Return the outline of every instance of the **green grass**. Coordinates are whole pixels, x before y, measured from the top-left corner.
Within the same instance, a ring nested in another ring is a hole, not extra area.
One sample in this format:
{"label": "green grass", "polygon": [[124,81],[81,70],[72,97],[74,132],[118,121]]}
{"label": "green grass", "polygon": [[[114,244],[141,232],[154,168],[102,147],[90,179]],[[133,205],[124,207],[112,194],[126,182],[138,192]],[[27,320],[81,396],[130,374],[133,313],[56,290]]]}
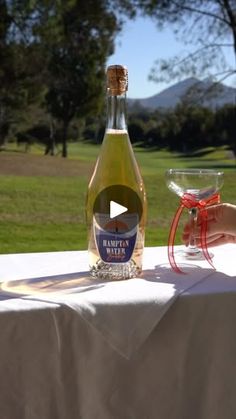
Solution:
{"label": "green grass", "polygon": [[[95,161],[99,151],[99,147],[85,143],[69,144],[69,159],[65,160],[60,157],[43,157],[43,150],[38,147],[31,149],[31,153],[16,152],[14,144],[11,149],[0,153],[0,253],[70,250],[86,249],[85,203],[87,186]],[[148,220],[146,232],[146,246],[162,245],[167,243],[169,229],[172,218],[178,204],[178,198],[167,190],[164,177],[165,170],[170,167],[197,167],[222,168],[225,172],[225,182],[222,192],[222,200],[236,203],[236,170],[235,161],[228,160],[226,149],[209,149],[191,156],[183,156],[163,151],[154,151],[139,149],[134,150],[143,175],[146,187],[148,200]],[[180,240],[178,235],[177,242]]]}

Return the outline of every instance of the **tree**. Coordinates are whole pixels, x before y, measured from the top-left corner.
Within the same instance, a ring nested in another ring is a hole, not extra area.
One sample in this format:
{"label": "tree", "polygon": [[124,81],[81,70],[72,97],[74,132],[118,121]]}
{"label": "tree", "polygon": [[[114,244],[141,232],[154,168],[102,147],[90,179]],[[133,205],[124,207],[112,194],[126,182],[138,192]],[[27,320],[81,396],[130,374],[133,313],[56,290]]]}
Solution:
{"label": "tree", "polygon": [[46,46],[46,50],[50,52],[48,58],[48,79],[47,84],[48,90],[45,97],[47,110],[57,121],[61,122],[63,127],[62,150],[62,156],[67,157],[67,136],[69,125],[75,116],[82,118],[90,114],[94,115],[100,111],[103,103],[105,65],[107,58],[113,51],[113,46],[114,37],[119,29],[118,21],[113,11],[107,8],[107,2],[103,0],[72,0],[68,2],[60,2],[54,3],[54,9],[49,12],[45,27],[41,26],[38,31],[39,36]]}
{"label": "tree", "polygon": [[10,121],[12,117],[12,109],[17,108],[16,89],[16,83],[17,79],[14,56],[13,49],[12,45],[7,42],[8,31],[11,24],[11,18],[8,13],[6,1],[1,0],[0,3],[0,60],[1,64],[0,69],[0,147],[4,147],[6,138],[9,131],[10,125]]}
{"label": "tree", "polygon": [[[225,60],[225,52],[231,50],[235,57],[236,63],[236,0],[129,0],[136,12],[142,12],[144,15],[149,16],[156,22],[160,28],[172,25],[175,31],[176,37],[181,39],[187,45],[192,44],[195,50],[184,52],[168,59],[158,59],[151,70],[149,79],[159,82],[171,82],[180,79],[184,76],[207,77],[211,77],[215,81],[214,87],[218,89],[220,82],[224,81],[228,77],[236,75],[236,65],[230,67]],[[197,139],[194,130],[194,125],[196,128],[200,120],[196,118],[193,120],[191,115],[192,122],[184,125],[184,134],[188,133],[200,144],[201,129],[196,129],[200,132]],[[234,144],[232,144],[232,134],[225,131],[225,136],[231,139],[231,148],[236,151],[236,140],[234,135]],[[213,90],[211,85],[204,95],[213,94],[218,90]],[[213,66],[216,70],[216,74],[212,74]],[[197,83],[195,89],[199,90]],[[170,135],[169,139],[176,137]],[[188,102],[189,96],[185,98]]]}
{"label": "tree", "polygon": [[168,60],[158,59],[154,67],[151,71],[150,78],[157,81],[172,81],[185,75],[197,76],[199,74],[203,76],[209,75],[209,70],[212,69],[213,63],[218,69],[218,73],[214,75],[217,81],[221,81],[230,76],[236,73],[236,68],[227,68],[224,58],[224,51],[228,48],[233,48],[236,60],[236,0],[161,0],[157,2],[156,0],[137,0],[134,4],[158,23],[159,27],[163,27],[166,25],[173,25],[177,37],[180,37],[185,43],[194,45],[195,51],[172,57]]}
{"label": "tree", "polygon": [[[82,118],[86,115],[98,112],[102,103],[106,59],[113,51],[115,34],[121,29],[122,22],[120,13],[124,10],[129,14],[129,2],[116,0],[71,0],[67,1],[59,0],[40,0],[36,1],[28,0],[0,0],[0,58],[5,57],[1,60],[0,79],[1,84],[0,91],[0,115],[12,112],[14,104],[11,99],[13,95],[15,103],[21,103],[22,107],[32,95],[29,91],[27,83],[31,83],[30,87],[45,97],[44,103],[50,116],[51,129],[50,142],[51,152],[53,152],[54,130],[54,120],[59,121],[63,126],[63,149],[62,154],[65,158],[67,154],[67,136],[69,125],[75,116]],[[19,93],[18,79],[21,83],[22,91],[27,99],[25,103]],[[5,133],[6,129],[2,122],[0,130]],[[23,67],[19,67],[18,63],[22,63]],[[7,86],[7,93],[3,90]],[[10,78],[12,71],[14,76]],[[15,69],[19,70],[16,74]]]}
{"label": "tree", "polygon": [[41,97],[42,91],[38,86],[40,85],[44,75],[43,68],[43,63],[40,46],[34,39],[29,29],[33,25],[29,23],[29,14],[24,1],[20,2],[12,0],[0,0],[0,60],[1,64],[0,69],[0,146],[4,146],[11,126],[16,123],[26,115],[28,120],[29,118],[25,109]]}
{"label": "tree", "polygon": [[233,152],[234,156],[236,156],[236,149],[235,132],[236,110],[235,106],[227,105],[222,108],[217,110],[215,114],[214,128],[215,132],[215,137],[216,141],[219,145],[226,144],[230,147]]}

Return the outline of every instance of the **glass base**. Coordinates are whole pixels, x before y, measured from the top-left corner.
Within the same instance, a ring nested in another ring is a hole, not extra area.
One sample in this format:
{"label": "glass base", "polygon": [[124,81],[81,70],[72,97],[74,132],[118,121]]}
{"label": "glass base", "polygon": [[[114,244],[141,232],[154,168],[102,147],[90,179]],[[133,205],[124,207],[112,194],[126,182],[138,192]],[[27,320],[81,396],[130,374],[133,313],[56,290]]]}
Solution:
{"label": "glass base", "polygon": [[[185,248],[176,250],[175,252],[175,256],[178,257],[182,258],[180,259],[191,260],[204,260],[206,259],[202,250],[198,248],[188,247]],[[208,251],[210,258],[213,258],[213,253],[209,252]]]}

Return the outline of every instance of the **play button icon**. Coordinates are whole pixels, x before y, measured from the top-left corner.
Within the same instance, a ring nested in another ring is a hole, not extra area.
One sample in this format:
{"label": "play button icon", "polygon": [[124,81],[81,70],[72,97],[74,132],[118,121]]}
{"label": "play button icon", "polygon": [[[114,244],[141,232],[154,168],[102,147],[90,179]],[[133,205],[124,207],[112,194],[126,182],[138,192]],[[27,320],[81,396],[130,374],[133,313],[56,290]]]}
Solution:
{"label": "play button icon", "polygon": [[102,261],[106,263],[113,264],[125,263],[131,260],[140,233],[139,224],[143,214],[142,196],[127,186],[117,184],[106,187],[99,192],[95,199],[93,207],[93,231],[94,243]]}
{"label": "play button icon", "polygon": [[109,231],[110,233],[115,232],[129,232],[136,228],[140,221],[143,211],[142,201],[138,194],[132,189],[124,185],[110,185],[99,192],[94,202],[93,211],[97,226],[103,230]]}
{"label": "play button icon", "polygon": [[121,205],[114,201],[110,201],[110,218],[112,219],[128,211],[128,208]]}

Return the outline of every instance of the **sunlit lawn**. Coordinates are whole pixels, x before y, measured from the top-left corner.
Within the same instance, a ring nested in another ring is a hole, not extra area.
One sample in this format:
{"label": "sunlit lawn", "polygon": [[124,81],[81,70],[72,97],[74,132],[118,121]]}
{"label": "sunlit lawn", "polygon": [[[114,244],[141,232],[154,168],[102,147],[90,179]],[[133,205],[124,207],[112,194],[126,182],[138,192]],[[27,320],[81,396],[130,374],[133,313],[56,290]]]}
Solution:
{"label": "sunlit lawn", "polygon": [[[70,250],[86,249],[85,201],[86,197],[87,184],[99,151],[99,146],[82,143],[69,145],[69,159],[63,159],[59,156],[55,157],[43,157],[43,149],[38,146],[31,149],[30,153],[25,153],[20,150],[14,151],[16,147],[12,144],[12,151],[5,151],[0,153],[0,253]],[[143,175],[146,187],[148,200],[148,220],[146,234],[146,246],[166,244],[171,220],[178,203],[178,198],[166,189],[164,174],[168,167],[212,167],[223,168],[225,172],[225,182],[222,192],[222,200],[236,203],[236,177],[235,162],[228,159],[227,151],[223,149],[214,150],[210,149],[206,154],[184,157],[164,151],[154,151],[139,149],[134,150]]]}

